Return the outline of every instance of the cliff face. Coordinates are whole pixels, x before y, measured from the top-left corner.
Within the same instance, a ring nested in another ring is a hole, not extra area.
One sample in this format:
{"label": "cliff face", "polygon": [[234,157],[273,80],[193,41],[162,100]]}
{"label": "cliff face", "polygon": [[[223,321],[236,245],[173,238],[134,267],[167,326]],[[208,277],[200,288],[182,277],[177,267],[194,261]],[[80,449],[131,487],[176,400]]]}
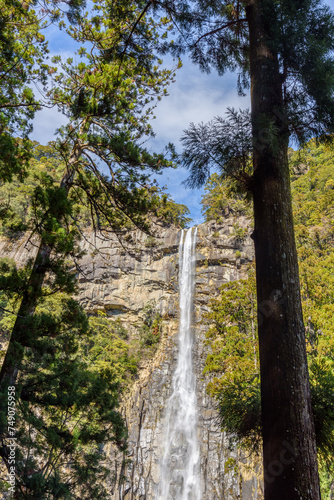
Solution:
{"label": "cliff face", "polygon": [[[135,335],[135,325],[142,316],[144,307],[148,304],[153,304],[163,317],[163,336],[154,359],[144,362],[138,378],[123,403],[123,410],[129,431],[129,454],[126,461],[112,446],[107,450],[113,468],[110,481],[111,498],[119,500],[156,500],[157,496],[166,423],[164,419],[166,404],[171,392],[171,383],[177,355],[178,312],[178,248],[181,232],[172,227],[156,226],[156,238],[137,233],[133,249],[136,255],[128,254],[116,239],[110,241],[88,234],[82,245],[87,252],[81,263],[80,284],[80,300],[88,312],[104,311],[111,318],[119,318],[129,331]],[[247,220],[238,218],[238,232],[233,219],[227,219],[221,224],[211,222],[199,225],[197,235],[194,347],[194,368],[197,384],[198,424],[198,435],[201,457],[201,472],[202,500],[256,500],[262,498],[261,490],[254,467],[250,469],[236,450],[229,451],[226,437],[220,432],[217,412],[213,401],[206,393],[207,380],[202,374],[208,347],[204,343],[206,326],[203,322],[203,315],[208,309],[210,299],[216,296],[222,283],[241,278],[245,275],[245,267],[253,258],[253,246],[247,230]],[[22,244],[9,247],[0,241],[0,252],[22,263],[27,259],[27,251]]]}
{"label": "cliff face", "polygon": [[[146,304],[153,302],[164,319],[163,324],[164,335],[154,359],[146,363],[140,373],[139,378],[124,401],[124,414],[129,430],[129,454],[127,464],[121,466],[122,458],[111,447],[108,451],[113,463],[117,463],[114,480],[110,486],[114,499],[157,500],[161,464],[166,423],[164,419],[166,404],[171,392],[171,382],[176,363],[178,324],[178,248],[181,232],[171,228],[157,228],[157,236],[154,240],[143,235],[137,235],[136,246],[144,248],[139,261],[127,254],[116,242],[111,246],[102,240],[95,240],[96,247],[104,253],[104,258],[98,253],[92,255],[89,246],[82,265],[84,274],[80,281],[81,300],[88,311],[104,310],[110,316],[117,315],[129,330],[135,324]],[[254,469],[250,474],[238,451],[229,451],[227,440],[220,430],[214,403],[206,393],[207,380],[202,374],[207,351],[204,340],[206,325],[202,323],[203,315],[207,310],[210,299],[217,295],[221,284],[244,277],[246,264],[253,260],[253,246],[247,230],[247,219],[238,219],[238,232],[234,220],[226,220],[223,224],[210,223],[202,224],[198,227],[196,267],[194,367],[197,383],[198,423],[198,436],[201,454],[201,479],[203,500],[261,499],[261,490]]]}

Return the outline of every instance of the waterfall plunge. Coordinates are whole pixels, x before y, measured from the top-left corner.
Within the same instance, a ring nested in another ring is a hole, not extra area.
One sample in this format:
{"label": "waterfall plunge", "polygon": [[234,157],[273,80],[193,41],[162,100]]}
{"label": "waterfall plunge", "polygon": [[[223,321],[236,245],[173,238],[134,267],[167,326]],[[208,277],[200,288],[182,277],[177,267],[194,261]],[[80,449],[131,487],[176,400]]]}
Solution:
{"label": "waterfall plunge", "polygon": [[195,378],[193,368],[192,349],[193,345],[192,330],[193,299],[195,283],[195,249],[197,229],[189,229],[186,233],[182,231],[179,249],[179,287],[180,317],[177,366],[172,381],[172,394],[167,403],[166,412],[166,427],[164,451],[161,467],[161,475],[159,487],[159,500],[201,500],[201,493],[199,469],[199,448],[197,438],[197,405],[195,387]]}

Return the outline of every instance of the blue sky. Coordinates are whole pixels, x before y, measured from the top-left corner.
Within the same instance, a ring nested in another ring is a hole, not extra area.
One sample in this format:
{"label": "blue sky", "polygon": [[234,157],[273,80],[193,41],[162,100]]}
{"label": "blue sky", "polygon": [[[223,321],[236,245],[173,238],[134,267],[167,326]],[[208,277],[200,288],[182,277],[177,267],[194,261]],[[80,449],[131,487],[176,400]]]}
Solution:
{"label": "blue sky", "polygon": [[[224,77],[219,77],[215,74],[204,74],[188,60],[185,60],[182,68],[177,71],[176,82],[169,88],[169,96],[160,103],[156,113],[156,119],[152,122],[157,135],[152,143],[158,148],[171,141],[180,149],[180,138],[191,122],[197,123],[206,122],[218,115],[224,115],[227,107],[244,108],[249,107],[249,96],[243,97],[238,97],[237,88],[237,75],[228,72]],[[194,223],[202,222],[201,208],[200,203],[203,189],[193,190],[184,187],[181,183],[189,175],[185,169],[181,168],[176,170],[172,169],[167,170],[158,178],[159,183],[166,186],[168,191],[176,202],[186,204],[190,210]]]}
{"label": "blue sky", "polygon": [[[223,116],[227,107],[245,108],[249,107],[249,96],[243,97],[238,97],[237,90],[237,79],[236,75],[229,73],[220,78],[214,71],[208,75],[200,72],[200,70],[184,57],[182,68],[177,71],[175,83],[170,86],[169,95],[160,102],[155,112],[156,118],[152,123],[156,134],[155,138],[149,142],[148,147],[157,152],[161,151],[167,143],[172,142],[180,149],[180,137],[191,122],[197,123],[206,122],[218,115]],[[167,169],[157,180],[161,186],[166,186],[167,190],[176,202],[186,204],[190,210],[191,216],[196,224],[202,222],[200,201],[204,190],[191,190],[184,187],[181,182],[187,178],[187,172],[182,168],[175,169]],[[65,117],[57,113],[55,109],[45,109],[37,114],[34,125],[34,131],[31,137],[43,144],[53,139],[57,127],[66,121]],[[77,47],[70,38],[52,26],[47,33],[52,53],[62,55],[63,58],[72,57]],[[334,0],[328,0],[326,3],[334,10]],[[170,67],[171,61],[166,58],[166,66]]]}

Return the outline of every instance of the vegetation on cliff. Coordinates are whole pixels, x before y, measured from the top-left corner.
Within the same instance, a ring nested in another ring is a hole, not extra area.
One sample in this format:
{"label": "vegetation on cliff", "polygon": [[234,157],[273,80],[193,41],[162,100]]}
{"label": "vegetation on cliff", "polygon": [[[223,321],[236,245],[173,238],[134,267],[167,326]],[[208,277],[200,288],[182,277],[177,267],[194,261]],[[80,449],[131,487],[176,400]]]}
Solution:
{"label": "vegetation on cliff", "polygon": [[[15,387],[15,430],[16,446],[15,453],[16,483],[15,492],[16,498],[82,498],[107,497],[104,481],[111,471],[101,447],[108,442],[114,442],[123,450],[126,442],[126,428],[118,409],[120,394],[120,378],[116,377],[113,369],[96,360],[96,355],[90,347],[91,340],[97,333],[90,324],[82,308],[69,294],[74,289],[61,293],[44,286],[34,314],[26,322],[25,342],[18,348],[29,347],[20,364],[20,375]],[[18,270],[19,276],[15,276],[16,271],[13,264],[2,262],[2,303],[7,311],[15,309],[15,304],[20,302],[20,289],[24,288],[28,273],[26,269]],[[1,325],[2,334],[10,335],[13,325],[13,314],[3,314]],[[0,452],[3,463],[10,467],[10,456],[6,447],[7,441],[3,441]],[[1,415],[1,425],[7,427],[7,416],[4,411]],[[3,492],[11,486],[5,479],[0,485]]]}

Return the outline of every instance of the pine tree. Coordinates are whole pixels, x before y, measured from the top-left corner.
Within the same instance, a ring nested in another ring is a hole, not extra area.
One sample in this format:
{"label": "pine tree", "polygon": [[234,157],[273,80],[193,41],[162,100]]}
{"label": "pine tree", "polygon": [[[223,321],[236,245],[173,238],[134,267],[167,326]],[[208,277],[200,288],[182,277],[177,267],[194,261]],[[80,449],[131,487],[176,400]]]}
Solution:
{"label": "pine tree", "polygon": [[43,35],[40,31],[41,23],[35,12],[28,8],[28,4],[13,0],[1,0],[0,5],[0,181],[9,181],[15,176],[23,179],[31,153],[31,144],[28,137],[32,127],[31,121],[40,105],[32,90],[31,85],[36,82],[43,84],[46,78],[46,65],[44,61],[47,52],[47,48]]}
{"label": "pine tree", "polygon": [[[89,49],[79,48],[77,63],[70,59],[65,62],[56,57],[53,63],[62,66],[60,72],[54,67],[49,70],[54,79],[49,89],[45,89],[49,105],[56,105],[68,118],[68,124],[60,130],[58,139],[53,145],[55,153],[61,158],[63,169],[60,182],[50,174],[43,173],[32,193],[30,227],[34,243],[37,247],[36,257],[30,261],[21,287],[11,279],[3,283],[4,289],[12,287],[19,296],[15,323],[12,329],[8,348],[2,365],[0,377],[1,407],[1,440],[7,435],[7,388],[15,386],[19,372],[20,382],[25,380],[28,364],[38,371],[39,356],[33,355],[39,346],[43,352],[43,339],[53,335],[51,322],[40,323],[37,308],[48,287],[49,293],[62,292],[70,294],[75,291],[75,276],[69,272],[67,261],[69,257],[78,259],[80,254],[77,244],[80,229],[76,224],[75,204],[85,203],[90,206],[92,226],[108,235],[111,231],[121,238],[129,228],[136,227],[148,233],[149,227],[146,214],[155,207],[158,199],[150,178],[152,172],[159,173],[163,167],[170,164],[162,155],[150,154],[141,143],[152,131],[149,121],[156,101],[164,94],[172,76],[170,71],[159,69],[160,63],[152,53],[159,37],[154,21],[141,16],[139,20],[140,8],[136,2],[115,3],[103,0],[96,2],[90,13],[81,13],[74,4],[72,13],[75,23],[68,25],[61,18],[61,28],[66,29],[79,44],[89,43]],[[4,440],[1,447],[1,457],[8,458],[8,443]],[[17,398],[34,398],[19,385],[23,392],[17,394]]]}
{"label": "pine tree", "polygon": [[[23,297],[1,372],[1,387],[5,382],[14,385],[21,356],[12,350],[14,345],[21,342],[25,334],[24,318],[33,314],[36,299],[51,261],[52,252],[66,255],[72,250],[74,231],[68,231],[72,210],[68,196],[69,190],[76,190],[78,198],[83,191],[92,209],[93,219],[99,230],[102,213],[106,231],[118,232],[129,223],[147,231],[144,215],[154,204],[154,198],[146,187],[149,180],[148,171],[159,172],[166,163],[162,156],[149,154],[139,143],[142,138],[152,133],[148,120],[153,110],[149,104],[162,93],[171,76],[170,71],[159,70],[151,50],[157,36],[154,26],[143,20],[137,25],[138,39],[128,41],[138,10],[136,3],[121,5],[116,9],[108,2],[98,2],[89,16],[83,16],[67,29],[76,41],[88,41],[93,44],[94,50],[79,49],[82,61],[75,65],[71,59],[61,65],[64,72],[55,75],[55,83],[49,92],[50,102],[56,104],[69,118],[69,124],[62,129],[56,147],[63,158],[65,169],[59,187],[55,186],[51,178],[44,178],[44,187],[37,187],[34,194],[36,222],[35,230],[40,236],[40,242],[27,290],[34,290]],[[60,59],[56,57],[54,61],[60,63]],[[100,167],[104,163],[104,173]],[[113,8],[113,17],[109,16]]]}

